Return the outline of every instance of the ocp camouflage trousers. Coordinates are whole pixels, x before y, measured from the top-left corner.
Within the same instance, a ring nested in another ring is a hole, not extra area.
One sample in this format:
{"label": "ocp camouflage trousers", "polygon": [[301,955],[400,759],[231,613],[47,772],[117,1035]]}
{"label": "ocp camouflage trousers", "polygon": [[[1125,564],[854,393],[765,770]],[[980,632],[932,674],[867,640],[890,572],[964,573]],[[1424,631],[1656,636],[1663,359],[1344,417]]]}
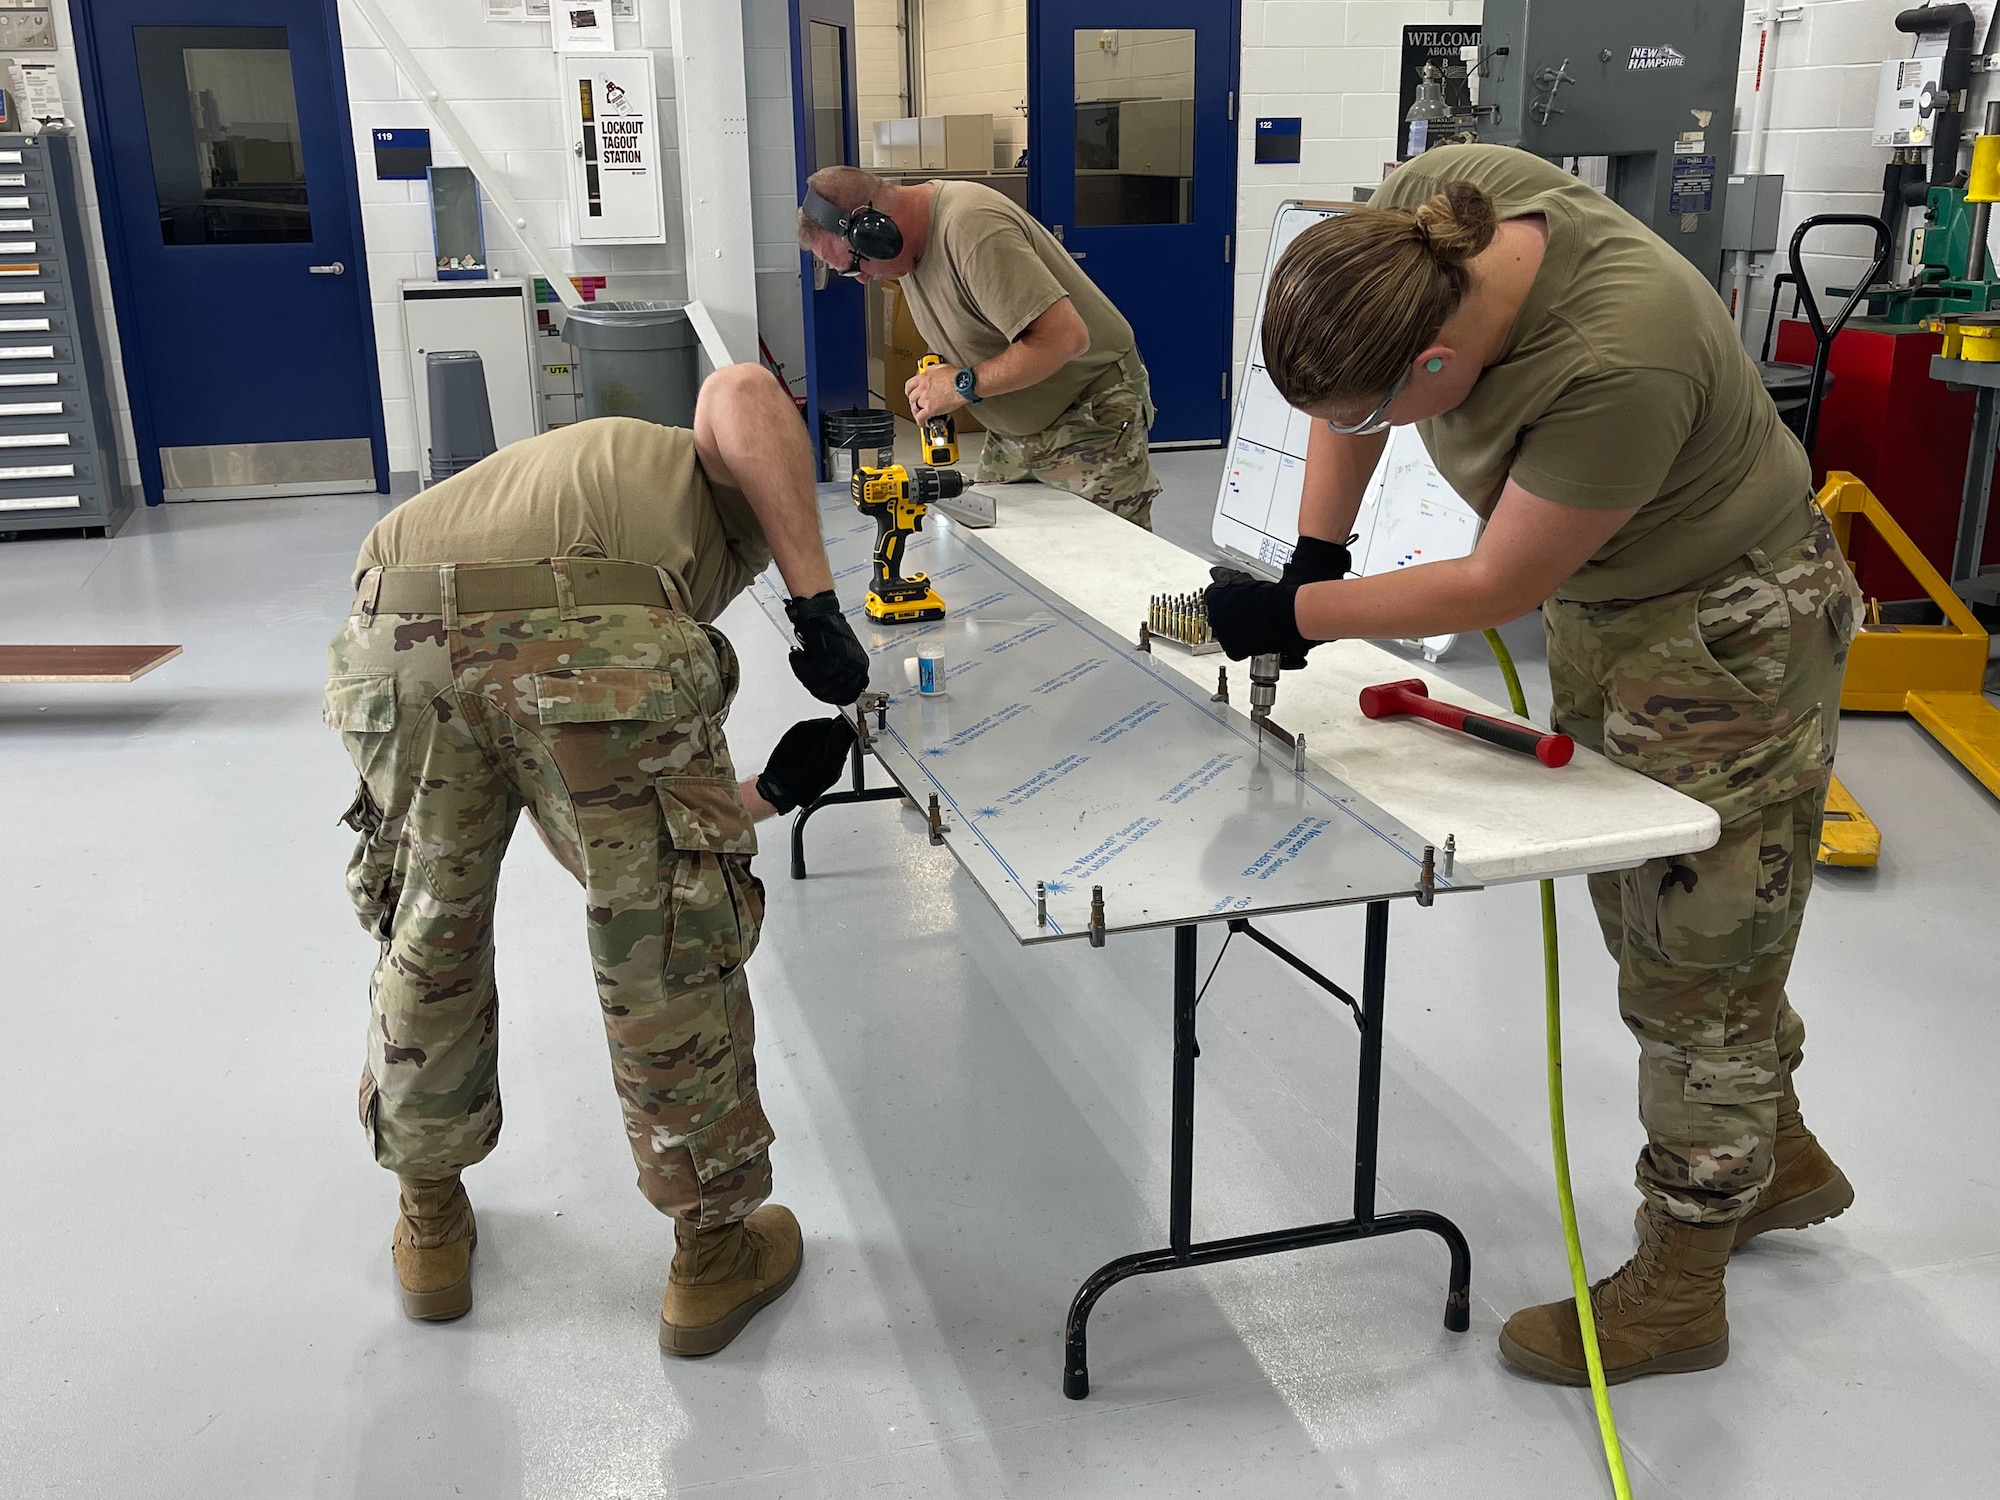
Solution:
{"label": "ocp camouflage trousers", "polygon": [[1704,587],[1660,598],[1587,604],[1552,600],[1544,609],[1556,727],[1592,749],[1714,808],[1722,820],[1721,838],[1709,850],[1650,860],[1635,869],[1588,877],[1607,947],[1618,964],[1620,1013],[1640,1044],[1639,1109],[1649,1139],[1636,1168],[1641,1193],[1677,1220],[1724,1224],[1748,1213],[1774,1171],[1773,1142],[1780,1107],[1798,1108],[1791,1076],[1801,1060],[1805,1030],[1785,991],[1807,901],[1837,733],[1837,710],[1846,652],[1857,625],[1858,591],[1823,518],[1806,541],[1775,556],[1753,553]]}
{"label": "ocp camouflage trousers", "polygon": [[1149,531],[1151,506],[1161,487],[1151,465],[1148,433],[1156,415],[1144,368],[1079,399],[1042,432],[1020,437],[987,432],[976,477],[977,483],[1003,483],[1034,479],[1079,496]]}
{"label": "ocp camouflage trousers", "polygon": [[493,913],[503,855],[523,807],[583,887],[588,939],[611,1062],[642,1193],[662,1211],[701,1227],[741,1219],[770,1195],[769,1128],[757,1094],[751,1002],[743,967],[759,936],[763,889],[748,867],[756,846],[720,726],[735,688],[735,656],[719,633],[661,606],[597,606],[468,614],[351,616],[331,644],[325,720],[340,731],[362,779],[349,820],[360,832],[347,883],[362,924],[380,943],[359,1109],[379,1163],[405,1176],[442,1178],[485,1158],[501,1132]]}

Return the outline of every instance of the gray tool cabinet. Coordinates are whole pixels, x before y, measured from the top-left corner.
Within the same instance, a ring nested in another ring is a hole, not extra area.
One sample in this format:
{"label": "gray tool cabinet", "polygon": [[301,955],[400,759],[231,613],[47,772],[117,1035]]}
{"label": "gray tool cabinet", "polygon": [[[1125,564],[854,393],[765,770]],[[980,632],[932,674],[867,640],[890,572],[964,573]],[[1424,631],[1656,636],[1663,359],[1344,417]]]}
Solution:
{"label": "gray tool cabinet", "polygon": [[74,140],[64,133],[0,134],[0,533],[69,529],[100,536],[117,531],[132,511],[118,456],[99,314],[93,303],[88,246],[82,223],[82,188]]}

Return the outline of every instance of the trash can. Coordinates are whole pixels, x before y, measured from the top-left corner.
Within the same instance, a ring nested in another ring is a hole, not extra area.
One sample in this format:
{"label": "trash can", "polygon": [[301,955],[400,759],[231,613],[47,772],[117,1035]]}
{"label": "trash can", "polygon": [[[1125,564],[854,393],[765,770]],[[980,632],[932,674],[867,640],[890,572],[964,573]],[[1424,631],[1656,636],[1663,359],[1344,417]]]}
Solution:
{"label": "trash can", "polygon": [[895,417],[889,410],[869,408],[851,408],[824,412],[821,419],[823,472],[831,483],[848,483],[859,466],[882,467],[894,463]]}
{"label": "trash can", "polygon": [[575,351],[581,418],[628,416],[672,426],[692,428],[698,384],[698,338],[680,301],[615,301],[592,303],[566,313],[562,337]]}
{"label": "trash can", "polygon": [[432,351],[425,356],[430,441],[428,483],[436,483],[466,469],[497,450],[482,357],[475,351]]}

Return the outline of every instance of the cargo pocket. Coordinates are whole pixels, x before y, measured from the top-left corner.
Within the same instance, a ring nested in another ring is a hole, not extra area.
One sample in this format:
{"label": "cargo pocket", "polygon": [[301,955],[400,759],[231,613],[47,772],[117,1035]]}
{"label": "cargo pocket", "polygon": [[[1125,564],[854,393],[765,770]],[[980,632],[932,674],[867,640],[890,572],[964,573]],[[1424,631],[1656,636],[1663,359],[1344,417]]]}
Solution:
{"label": "cargo pocket", "polygon": [[1685,1099],[1691,1104],[1730,1107],[1752,1104],[1779,1098],[1782,1092],[1779,1051],[1775,1038],[1732,1047],[1691,1047],[1686,1049]]}
{"label": "cargo pocket", "polygon": [[672,722],[678,715],[673,681],[669,673],[656,669],[576,668],[534,673],[536,711],[542,724],[626,721]]}
{"label": "cargo pocket", "polygon": [[381,943],[389,940],[401,883],[398,863],[403,819],[386,817],[364,779],[341,821],[356,831],[357,841],[347,869],[346,886],[361,926]]}
{"label": "cargo pocket", "polygon": [[1793,907],[1794,809],[1790,803],[1773,803],[1725,823],[1717,843],[1708,850],[1651,860],[1624,877],[1624,925],[1626,939],[1668,965],[1696,969],[1736,968],[1780,946],[1789,931]]}
{"label": "cargo pocket", "polygon": [[666,841],[673,848],[670,896],[671,938],[666,967],[684,979],[710,972],[726,975],[743,965],[756,943],[761,923],[762,887],[749,872],[749,859],[758,849],[754,829],[734,780],[712,776],[657,777],[655,784]]}
{"label": "cargo pocket", "polygon": [[756,854],[758,848],[754,826],[743,804],[737,782],[725,777],[695,775],[656,777],[655,785],[670,840],[678,850],[748,856]]}
{"label": "cargo pocket", "polygon": [[767,1152],[775,1137],[754,1090],[711,1124],[689,1132],[685,1139],[700,1186],[700,1224],[705,1227],[742,1217],[770,1194],[770,1174]]}
{"label": "cargo pocket", "polygon": [[328,727],[350,733],[379,733],[393,729],[396,722],[395,677],[391,674],[334,675],[327,683],[323,699],[323,720]]}

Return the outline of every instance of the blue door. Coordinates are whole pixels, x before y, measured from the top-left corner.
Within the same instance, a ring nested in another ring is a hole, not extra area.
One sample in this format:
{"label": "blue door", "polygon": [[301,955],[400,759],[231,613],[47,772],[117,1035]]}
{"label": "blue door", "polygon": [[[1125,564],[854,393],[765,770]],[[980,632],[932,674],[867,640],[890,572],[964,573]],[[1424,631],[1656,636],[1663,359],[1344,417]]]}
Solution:
{"label": "blue door", "polygon": [[1159,415],[1151,436],[1156,444],[1221,444],[1228,433],[1236,183],[1235,78],[1238,53],[1237,0],[1028,0],[1029,88],[1029,209],[1056,234],[1133,326]]}
{"label": "blue door", "polygon": [[388,488],[388,468],[345,83],[334,0],[74,0],[87,120],[146,499],[205,498]]}
{"label": "blue door", "polygon": [[[793,39],[792,52],[797,197],[803,201],[806,179],[822,166],[858,164],[853,0],[792,0]],[[832,274],[803,249],[800,258],[809,425],[816,451],[820,445],[822,411],[869,407],[865,298],[862,283]]]}

